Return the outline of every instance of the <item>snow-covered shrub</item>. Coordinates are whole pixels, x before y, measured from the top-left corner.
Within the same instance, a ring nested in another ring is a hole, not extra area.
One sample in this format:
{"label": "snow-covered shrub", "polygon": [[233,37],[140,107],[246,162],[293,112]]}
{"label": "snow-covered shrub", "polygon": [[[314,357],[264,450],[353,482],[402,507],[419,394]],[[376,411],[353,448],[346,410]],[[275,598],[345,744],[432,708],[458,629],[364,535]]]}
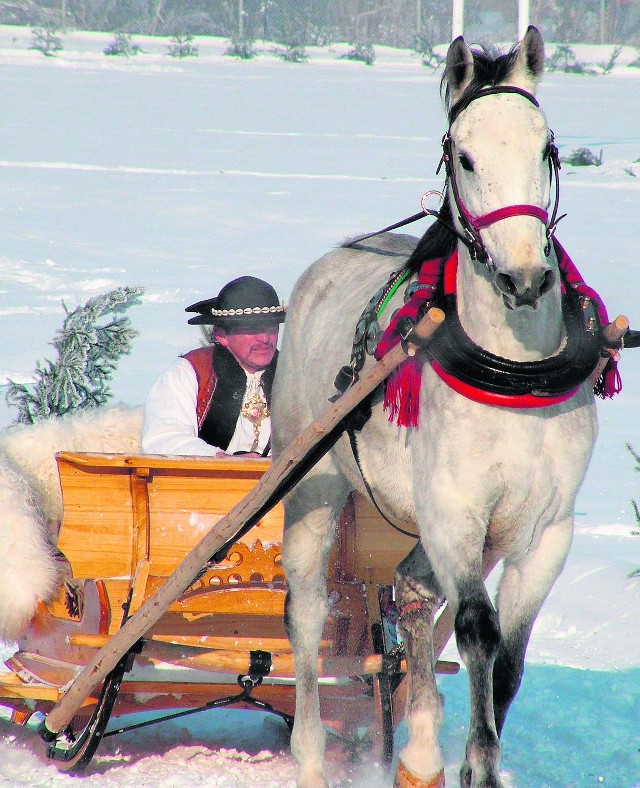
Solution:
{"label": "snow-covered shrub", "polygon": [[138,303],[143,288],[123,287],[93,298],[71,312],[62,304],[67,314],[62,327],[56,334],[52,344],[58,355],[56,361],[44,360],[37,363],[33,384],[25,385],[9,381],[6,396],[7,403],[19,410],[15,422],[27,424],[55,415],[59,416],[70,412],[104,405],[112,394],[107,384],[121,356],[130,352],[131,343],[137,332],[132,329],[129,318],[122,314],[131,306]]}
{"label": "snow-covered shrub", "polygon": [[603,153],[601,149],[599,156],[596,156],[589,148],[581,147],[574,151],[568,156],[561,158],[561,162],[574,166],[601,166],[603,162]]}
{"label": "snow-covered shrub", "polygon": [[350,60],[363,62],[367,65],[372,65],[375,61],[376,56],[374,47],[369,43],[364,43],[360,42],[355,44],[353,49],[342,55],[341,58]]}
{"label": "snow-covered shrub", "polygon": [[56,35],[58,29],[49,25],[44,26],[32,30],[33,37],[30,49],[41,51],[45,56],[52,57],[58,52],[63,50],[63,46],[62,39]]}
{"label": "snow-covered shrub", "polygon": [[142,51],[140,46],[133,43],[131,35],[124,33],[117,33],[114,39],[103,51],[106,56],[121,56],[128,57],[137,55]]}
{"label": "snow-covered shrub", "polygon": [[172,57],[181,59],[187,57],[194,57],[198,56],[198,47],[193,44],[193,36],[189,34],[177,34],[171,38],[171,42],[168,46],[168,54]]}
{"label": "snow-covered shrub", "polygon": [[225,55],[235,57],[246,60],[252,59],[258,54],[254,44],[254,40],[249,38],[233,38],[230,43],[229,47],[225,51]]}

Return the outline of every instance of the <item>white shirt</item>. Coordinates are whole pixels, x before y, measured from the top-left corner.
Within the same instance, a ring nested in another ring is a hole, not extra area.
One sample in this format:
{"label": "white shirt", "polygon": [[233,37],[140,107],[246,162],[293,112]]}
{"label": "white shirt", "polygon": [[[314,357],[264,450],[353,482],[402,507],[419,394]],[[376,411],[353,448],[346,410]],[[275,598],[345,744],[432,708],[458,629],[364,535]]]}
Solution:
{"label": "white shirt", "polygon": [[[222,451],[229,454],[239,451],[250,451],[254,440],[254,428],[252,423],[240,414],[230,443],[226,450],[210,445],[198,437],[198,428],[196,410],[198,387],[196,374],[191,364],[185,358],[178,358],[158,379],[149,393],[143,408],[142,451],[147,454],[165,454],[213,456]],[[262,453],[267,445],[271,430],[270,418],[266,417],[261,423],[257,452]],[[243,403],[257,390],[263,371],[247,374],[247,383]]]}

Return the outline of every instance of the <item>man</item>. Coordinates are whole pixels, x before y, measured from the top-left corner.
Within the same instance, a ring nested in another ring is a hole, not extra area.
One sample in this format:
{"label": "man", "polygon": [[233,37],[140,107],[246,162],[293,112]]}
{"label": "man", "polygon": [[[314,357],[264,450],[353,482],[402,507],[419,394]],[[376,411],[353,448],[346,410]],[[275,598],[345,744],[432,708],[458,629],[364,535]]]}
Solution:
{"label": "man", "polygon": [[192,325],[212,325],[213,346],[198,348],[177,359],[161,376],[150,391],[144,406],[142,438],[142,449],[145,453],[212,456],[222,458],[234,456],[253,457],[266,456],[270,450],[270,397],[277,359],[277,343],[280,323],[285,320],[285,310],[272,286],[256,277],[243,276],[225,285],[218,296],[189,306],[185,311],[199,313],[187,321]]}

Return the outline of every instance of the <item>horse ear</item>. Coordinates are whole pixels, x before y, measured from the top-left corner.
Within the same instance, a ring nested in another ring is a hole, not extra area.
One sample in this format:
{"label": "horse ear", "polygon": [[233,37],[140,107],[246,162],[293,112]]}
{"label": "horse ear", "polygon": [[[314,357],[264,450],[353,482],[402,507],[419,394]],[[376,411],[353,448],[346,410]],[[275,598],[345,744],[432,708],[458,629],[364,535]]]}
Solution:
{"label": "horse ear", "polygon": [[545,60],[544,42],[540,31],[534,26],[529,26],[523,39],[518,47],[518,54],[510,75],[510,80],[533,92],[544,70]]}
{"label": "horse ear", "polygon": [[458,36],[451,44],[447,53],[445,71],[445,77],[448,88],[449,105],[453,106],[473,79],[474,69],[473,57],[471,52],[464,40],[463,36]]}

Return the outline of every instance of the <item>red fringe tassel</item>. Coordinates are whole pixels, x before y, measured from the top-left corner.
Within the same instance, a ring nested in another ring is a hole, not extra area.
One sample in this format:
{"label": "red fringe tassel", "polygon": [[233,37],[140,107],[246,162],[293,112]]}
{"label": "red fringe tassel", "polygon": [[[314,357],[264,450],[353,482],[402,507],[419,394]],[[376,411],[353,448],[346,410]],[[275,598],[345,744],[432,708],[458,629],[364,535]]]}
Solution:
{"label": "red fringe tassel", "polygon": [[618,363],[616,359],[610,357],[602,373],[594,385],[594,394],[602,399],[611,398],[622,391],[622,382],[618,367]]}
{"label": "red fringe tassel", "polygon": [[420,386],[423,361],[416,356],[407,359],[399,367],[395,369],[386,382],[384,401],[384,409],[389,411],[389,421],[393,423],[394,419],[398,426],[413,427],[418,426],[419,412]]}

